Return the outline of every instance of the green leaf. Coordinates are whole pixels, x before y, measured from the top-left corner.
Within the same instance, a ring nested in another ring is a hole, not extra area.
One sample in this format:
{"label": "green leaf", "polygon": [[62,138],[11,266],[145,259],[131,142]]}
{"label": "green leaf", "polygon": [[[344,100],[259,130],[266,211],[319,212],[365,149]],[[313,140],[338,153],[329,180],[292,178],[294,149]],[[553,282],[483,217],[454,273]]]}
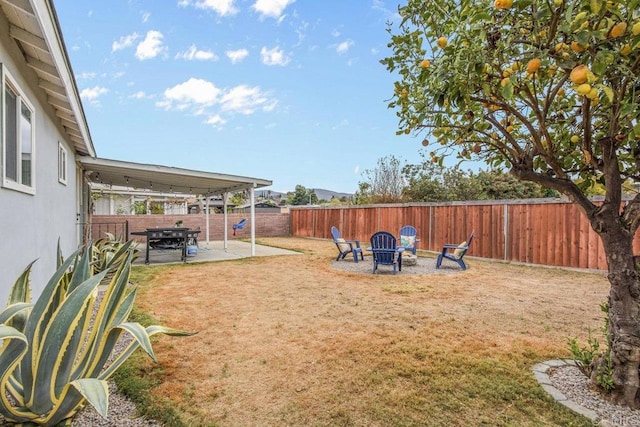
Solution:
{"label": "green leaf", "polygon": [[109,394],[107,381],[93,378],[83,378],[71,382],[70,384],[91,404],[102,417],[107,418],[108,410],[108,400]]}

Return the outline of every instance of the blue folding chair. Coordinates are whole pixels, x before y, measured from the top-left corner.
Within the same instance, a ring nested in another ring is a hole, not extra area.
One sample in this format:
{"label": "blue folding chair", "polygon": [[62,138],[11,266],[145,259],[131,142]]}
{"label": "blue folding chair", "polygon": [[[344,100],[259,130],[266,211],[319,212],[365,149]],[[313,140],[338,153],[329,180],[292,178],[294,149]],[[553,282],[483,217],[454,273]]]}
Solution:
{"label": "blue folding chair", "polygon": [[466,253],[467,252],[474,237],[474,232],[473,230],[466,242],[463,242],[458,245],[454,244],[445,244],[443,247],[442,252],[438,255],[436,263],[436,269],[439,269],[441,265],[443,259],[447,259],[456,262],[460,266],[462,270],[466,270],[467,266],[464,261],[463,258]]}
{"label": "blue folding chair", "polygon": [[339,253],[336,259],[338,261],[345,258],[349,254],[353,254],[354,260],[356,264],[358,261],[358,253],[363,261],[363,253],[358,240],[346,240],[342,238],[338,229],[334,226],[331,226],[331,231],[333,238],[335,244],[338,249]]}
{"label": "blue folding chair", "polygon": [[396,245],[396,239],[390,232],[381,231],[373,234],[370,240],[371,246],[371,250],[373,254],[373,273],[375,273],[379,265],[393,265],[393,274],[396,274],[397,270],[401,271],[402,263],[402,251],[404,250],[401,246],[399,249]]}
{"label": "blue folding chair", "polygon": [[410,225],[405,225],[400,229],[399,233],[400,245],[406,250],[411,251],[416,256],[417,243],[420,241],[417,237],[417,232],[416,228]]}

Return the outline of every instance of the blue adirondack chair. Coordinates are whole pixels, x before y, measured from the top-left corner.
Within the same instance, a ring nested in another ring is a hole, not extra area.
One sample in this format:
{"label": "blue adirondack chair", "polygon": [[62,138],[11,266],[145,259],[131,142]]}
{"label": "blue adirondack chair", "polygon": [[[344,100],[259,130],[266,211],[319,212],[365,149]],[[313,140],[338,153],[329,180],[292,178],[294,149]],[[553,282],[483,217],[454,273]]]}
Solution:
{"label": "blue adirondack chair", "polygon": [[381,231],[373,234],[370,240],[373,257],[373,273],[375,273],[379,265],[393,265],[393,274],[396,274],[397,270],[401,271],[402,261],[402,254],[403,248],[398,248],[396,244],[396,239],[390,232]]}
{"label": "blue adirondack chair", "polygon": [[406,250],[411,251],[416,256],[417,243],[420,241],[417,237],[417,232],[416,228],[410,225],[405,225],[400,229],[399,233],[400,245]]}
{"label": "blue adirondack chair", "polygon": [[237,223],[232,225],[233,232],[233,236],[237,236],[236,235],[237,230],[240,230],[244,228],[248,219],[244,218]]}
{"label": "blue adirondack chair", "polygon": [[436,269],[439,269],[441,265],[443,259],[447,259],[456,262],[460,266],[462,270],[466,270],[467,267],[463,259],[471,244],[474,236],[474,231],[472,231],[467,240],[458,245],[454,244],[445,244],[443,247],[442,252],[438,255],[436,265]]}
{"label": "blue adirondack chair", "polygon": [[358,240],[346,240],[342,238],[338,229],[334,226],[331,226],[331,231],[333,238],[335,244],[338,249],[339,253],[336,259],[338,261],[345,258],[349,254],[353,254],[354,260],[356,264],[358,261],[358,253],[363,261],[363,253]]}

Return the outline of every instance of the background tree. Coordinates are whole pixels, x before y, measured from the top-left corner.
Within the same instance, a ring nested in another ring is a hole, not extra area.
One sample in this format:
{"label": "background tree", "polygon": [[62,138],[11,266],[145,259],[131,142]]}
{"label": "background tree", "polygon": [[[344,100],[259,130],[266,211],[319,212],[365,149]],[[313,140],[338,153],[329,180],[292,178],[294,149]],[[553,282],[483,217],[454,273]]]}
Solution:
{"label": "background tree", "polygon": [[294,192],[287,192],[287,203],[290,205],[300,205],[317,204],[318,200],[317,196],[313,189],[308,189],[301,185],[296,185]]}
{"label": "background tree", "polygon": [[417,165],[406,165],[403,170],[407,183],[403,192],[405,201],[423,202],[481,200],[487,198],[482,195],[481,183],[475,177],[472,171],[465,171],[457,167],[447,168],[440,164],[429,161],[425,161]]}
{"label": "background tree", "polygon": [[379,158],[376,169],[370,170],[365,170],[363,174],[365,181],[359,183],[359,188],[355,195],[356,204],[389,203],[403,202],[403,190],[406,184],[402,166],[399,159],[393,156]]}
{"label": "background tree", "polygon": [[[608,300],[608,350],[593,367],[601,378],[610,375],[614,399],[633,407],[639,407],[640,323],[640,282],[633,258],[632,242],[640,222],[640,196],[636,196],[623,206],[622,189],[624,180],[640,180],[640,107],[640,24],[638,20],[639,0],[514,0],[440,2],[436,0],[410,0],[398,10],[402,19],[397,27],[389,27],[393,54],[381,62],[400,77],[389,105],[399,116],[399,132],[426,132],[423,145],[436,145],[430,155],[435,163],[450,155],[483,160],[493,167],[506,166],[518,179],[534,182],[562,193],[577,205],[601,239],[607,259],[611,289]],[[596,204],[587,197],[589,188],[597,182],[605,188],[604,202]]]}
{"label": "background tree", "polygon": [[521,199],[534,198],[554,198],[559,197],[559,193],[553,189],[547,188],[533,182],[520,180],[512,174],[505,173],[501,170],[493,170],[489,171],[480,171],[473,178],[478,181],[482,191],[482,199],[491,200]]}
{"label": "background tree", "polygon": [[246,195],[244,191],[239,191],[241,192],[236,192],[231,195],[229,199],[229,204],[235,206],[242,206],[246,204],[247,199]]}

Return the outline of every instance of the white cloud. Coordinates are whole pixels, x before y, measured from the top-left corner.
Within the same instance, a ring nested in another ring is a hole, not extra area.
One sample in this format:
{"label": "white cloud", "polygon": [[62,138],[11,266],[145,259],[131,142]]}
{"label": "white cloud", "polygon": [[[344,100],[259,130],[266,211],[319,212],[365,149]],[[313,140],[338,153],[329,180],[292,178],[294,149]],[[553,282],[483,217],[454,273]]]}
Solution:
{"label": "white cloud", "polygon": [[131,95],[130,94],[130,98],[138,99],[142,99],[146,98],[147,95],[146,94],[144,91],[138,91]]}
{"label": "white cloud", "polygon": [[94,86],[96,87],[83,89],[80,93],[81,99],[95,105],[99,104],[98,98],[104,94],[108,93],[108,89],[100,86]]}
{"label": "white cloud", "polygon": [[150,19],[151,13],[149,12],[143,12],[145,11],[141,12],[142,16],[142,22],[145,23]]}
{"label": "white cloud", "polygon": [[223,111],[228,111],[235,112],[247,115],[254,113],[257,108],[262,107],[269,101],[265,94],[261,91],[259,87],[249,87],[245,85],[240,85],[231,89],[224,94],[221,100],[221,106]]}
{"label": "white cloud", "polygon": [[198,50],[195,45],[191,45],[187,50],[176,55],[176,59],[195,60],[218,60],[218,58],[212,51]]}
{"label": "white cloud", "polygon": [[228,115],[239,114],[247,115],[254,114],[258,109],[266,112],[273,111],[278,103],[277,99],[271,98],[268,93],[256,86],[240,85],[230,88],[220,89],[211,82],[201,79],[191,78],[185,82],[164,90],[163,99],[156,102],[156,106],[167,110],[188,111],[194,115],[202,115],[207,116],[205,123],[219,128],[226,124]]}
{"label": "white cloud", "polygon": [[192,5],[200,9],[205,9],[212,10],[221,16],[232,15],[238,13],[238,9],[235,7],[234,2],[236,0],[203,0],[199,1],[183,0],[178,0],[178,6],[183,7],[191,6]]}
{"label": "white cloud", "polygon": [[355,175],[359,174],[360,170],[360,166],[358,165],[356,165],[354,169],[354,174],[357,174]]}
{"label": "white cloud", "polygon": [[276,46],[272,49],[267,49],[266,47],[262,47],[261,52],[262,58],[262,62],[266,65],[276,65],[285,66],[290,62],[290,58],[284,54],[284,52]]}
{"label": "white cloud", "polygon": [[133,42],[140,36],[135,32],[132,34],[120,37],[120,39],[112,43],[112,52],[118,51],[126,48],[132,46]]}
{"label": "white cloud", "polygon": [[249,53],[247,49],[238,49],[236,50],[226,51],[225,53],[228,58],[230,59],[233,64],[235,64],[243,60],[247,57]]}
{"label": "white cloud", "polygon": [[283,13],[284,9],[290,4],[294,3],[296,0],[257,0],[252,7],[255,10],[260,13],[262,17],[269,17],[279,19]]}
{"label": "white cloud", "polygon": [[347,40],[340,43],[336,46],[336,52],[340,54],[343,54],[348,52],[350,48],[354,44],[352,40]]}
{"label": "white cloud", "polygon": [[167,48],[163,44],[162,40],[164,35],[158,31],[152,30],[147,32],[147,34],[144,40],[137,45],[135,56],[140,60],[145,60],[154,58],[160,54],[166,52]]}
{"label": "white cloud", "polygon": [[228,120],[226,120],[219,115],[217,114],[210,116],[204,123],[212,125],[217,128],[222,128],[222,125],[226,124]]}
{"label": "white cloud", "polygon": [[96,78],[97,74],[94,72],[83,72],[78,74],[75,76],[79,79],[84,79],[88,80]]}
{"label": "white cloud", "polygon": [[164,106],[165,108],[169,109],[175,106],[179,109],[183,109],[183,106],[209,106],[218,102],[221,90],[212,83],[201,79],[191,78],[187,81],[177,85],[164,91]]}

